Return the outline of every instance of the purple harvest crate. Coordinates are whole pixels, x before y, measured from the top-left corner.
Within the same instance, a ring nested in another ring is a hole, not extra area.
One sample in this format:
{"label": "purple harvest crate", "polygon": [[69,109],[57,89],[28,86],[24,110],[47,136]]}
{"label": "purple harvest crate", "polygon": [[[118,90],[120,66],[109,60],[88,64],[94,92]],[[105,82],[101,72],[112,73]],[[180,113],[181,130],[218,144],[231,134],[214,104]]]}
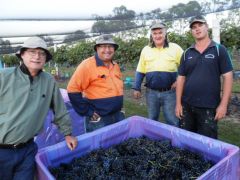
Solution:
{"label": "purple harvest crate", "polygon": [[[52,123],[54,116],[52,111],[50,109],[45,120],[44,127],[41,133],[38,134],[35,138],[35,142],[37,143],[38,147],[39,151],[40,150],[45,147],[50,146],[65,140],[63,135],[58,129],[56,125]],[[67,91],[64,89],[60,89],[60,91],[62,95],[66,106],[72,121],[72,134],[75,136],[85,133],[84,118],[76,113],[72,107],[68,97]]]}
{"label": "purple harvest crate", "polygon": [[48,170],[48,166],[55,167],[62,163],[69,163],[74,158],[80,157],[96,149],[103,148],[107,148],[115,144],[118,144],[125,140],[132,137],[133,138],[139,137],[144,135],[152,139],[157,139],[162,140],[166,139],[170,140],[173,146],[180,147],[201,154],[203,157],[216,163],[213,167],[199,177],[197,178],[200,180],[234,180],[239,179],[240,155],[239,147],[200,135],[178,128],[138,116],[133,116],[115,124],[99,129],[90,133],[86,133],[77,137],[78,141],[78,146],[75,150],[71,151],[67,148],[66,143],[62,142],[52,146],[44,148],[36,155],[37,171],[37,176],[39,180],[53,180],[54,178]]}
{"label": "purple harvest crate", "polygon": [[60,91],[63,98],[64,102],[69,102],[70,101],[68,95],[67,90],[65,89],[60,88]]}

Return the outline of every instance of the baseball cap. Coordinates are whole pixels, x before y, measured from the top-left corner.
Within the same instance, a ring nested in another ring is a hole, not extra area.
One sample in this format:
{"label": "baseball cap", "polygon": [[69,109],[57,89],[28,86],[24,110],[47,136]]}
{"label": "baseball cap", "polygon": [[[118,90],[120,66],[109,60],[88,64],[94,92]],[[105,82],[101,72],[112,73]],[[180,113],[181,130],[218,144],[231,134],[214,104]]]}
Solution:
{"label": "baseball cap", "polygon": [[156,22],[153,22],[150,28],[151,30],[155,29],[159,29],[166,28],[166,24],[163,23],[158,21],[154,21]]}
{"label": "baseball cap", "polygon": [[189,26],[191,28],[193,24],[193,23],[198,22],[202,23],[206,23],[206,19],[201,15],[196,15],[198,16],[195,16],[190,19]]}

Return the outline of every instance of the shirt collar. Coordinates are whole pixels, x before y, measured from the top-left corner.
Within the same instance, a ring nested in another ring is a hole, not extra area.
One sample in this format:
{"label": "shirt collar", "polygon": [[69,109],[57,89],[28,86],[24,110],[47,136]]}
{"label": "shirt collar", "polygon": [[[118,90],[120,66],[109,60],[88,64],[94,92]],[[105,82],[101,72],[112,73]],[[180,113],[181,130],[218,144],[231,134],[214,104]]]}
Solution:
{"label": "shirt collar", "polygon": [[[27,67],[24,63],[22,63],[19,68],[20,68],[20,69],[24,74],[28,75],[31,82],[33,81],[33,75],[32,77]],[[38,76],[42,71],[43,70],[40,70],[37,75]]]}
{"label": "shirt collar", "polygon": [[[212,39],[211,42],[208,47],[209,49],[209,47],[213,47],[217,45],[216,44]],[[192,44],[190,47],[191,49],[195,49],[195,47],[196,43]]]}
{"label": "shirt collar", "polygon": [[[105,66],[103,62],[104,61],[100,59],[97,53],[95,53],[96,65],[99,66]],[[114,66],[115,63],[112,61],[111,62]]]}

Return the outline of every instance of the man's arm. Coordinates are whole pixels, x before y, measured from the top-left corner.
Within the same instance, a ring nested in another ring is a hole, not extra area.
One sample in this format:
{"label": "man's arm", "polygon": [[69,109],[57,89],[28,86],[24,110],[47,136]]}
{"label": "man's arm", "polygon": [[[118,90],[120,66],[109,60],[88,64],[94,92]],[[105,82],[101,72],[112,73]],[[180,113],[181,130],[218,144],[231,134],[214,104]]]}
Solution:
{"label": "man's arm", "polygon": [[176,94],[176,104],[175,113],[178,118],[181,119],[181,118],[183,114],[181,99],[182,99],[183,89],[185,82],[185,76],[178,75],[180,76],[177,77]]}
{"label": "man's arm", "polygon": [[54,81],[55,84],[52,97],[51,107],[53,111],[54,115],[54,124],[56,124],[60,131],[60,132],[64,134],[67,145],[70,150],[72,150],[76,148],[77,144],[77,140],[75,137],[71,136],[72,131],[71,120],[71,119],[68,112],[67,111],[66,107],[59,89]]}
{"label": "man's arm", "polygon": [[139,61],[137,67],[135,75],[135,83],[132,88],[133,90],[134,88],[133,97],[137,99],[141,97],[141,85],[146,73],[146,66],[145,59],[146,47],[144,47],[141,52]]}
{"label": "man's arm", "polygon": [[73,75],[72,76],[67,86],[67,90],[70,101],[74,109],[79,115],[86,116],[91,116],[94,114],[94,110],[93,108],[86,97],[85,98],[83,92],[86,90],[90,83],[90,79],[89,66],[85,63],[81,63],[77,68]]}
{"label": "man's arm", "polygon": [[215,120],[219,120],[223,118],[223,116],[224,118],[227,112],[227,107],[229,100],[231,96],[233,80],[233,74],[231,70],[230,72],[228,72],[222,75],[223,77],[223,92],[220,104],[219,105],[216,110]]}
{"label": "man's arm", "polygon": [[145,74],[141,73],[137,71],[136,70],[135,79],[135,83],[133,87],[131,88],[134,89],[134,93],[133,91],[134,95],[134,99],[135,98],[137,99],[141,97],[141,86],[143,79],[145,76]]}
{"label": "man's arm", "polygon": [[88,102],[86,98],[82,97],[82,93],[81,92],[77,92],[73,93],[74,92],[68,92],[68,95],[71,103],[74,109],[79,115],[86,116],[92,116],[94,114],[94,110]]}

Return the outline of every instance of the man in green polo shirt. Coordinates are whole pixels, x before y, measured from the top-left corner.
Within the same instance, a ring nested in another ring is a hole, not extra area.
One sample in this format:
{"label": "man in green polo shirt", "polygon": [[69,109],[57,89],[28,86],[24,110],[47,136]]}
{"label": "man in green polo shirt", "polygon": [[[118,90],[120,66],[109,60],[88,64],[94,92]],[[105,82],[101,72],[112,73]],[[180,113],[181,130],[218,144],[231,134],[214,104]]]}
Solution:
{"label": "man in green polo shirt", "polygon": [[33,140],[34,136],[40,132],[43,127],[45,118],[50,108],[52,109],[55,114],[55,118],[53,122],[58,126],[61,132],[65,135],[65,139],[68,147],[72,150],[77,146],[77,142],[76,138],[71,136],[71,131],[70,118],[68,114],[59,90],[53,77],[49,74],[42,71],[44,64],[50,60],[52,56],[48,50],[45,41],[38,37],[32,37],[25,41],[19,52],[16,53],[17,57],[21,59],[21,65],[17,67],[0,70],[0,162],[1,166],[0,171],[0,179],[8,180],[13,179],[34,179],[35,167],[35,156],[38,149]]}

